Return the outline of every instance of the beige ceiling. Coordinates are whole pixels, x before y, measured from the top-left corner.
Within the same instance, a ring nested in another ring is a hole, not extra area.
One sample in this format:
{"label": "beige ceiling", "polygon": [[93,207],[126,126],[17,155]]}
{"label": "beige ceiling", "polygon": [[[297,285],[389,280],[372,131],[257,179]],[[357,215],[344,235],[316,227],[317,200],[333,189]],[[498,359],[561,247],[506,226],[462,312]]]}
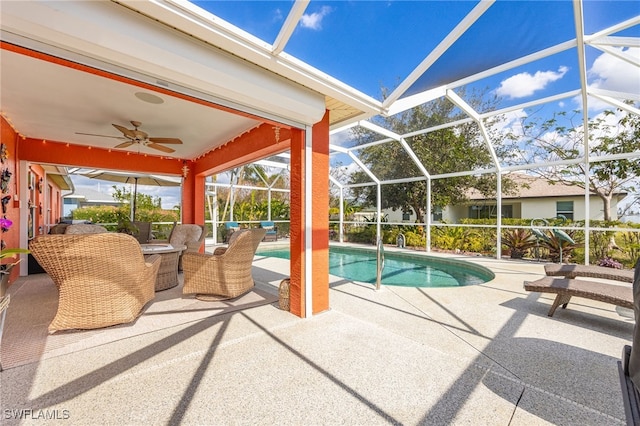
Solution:
{"label": "beige ceiling", "polygon": [[[67,67],[8,51],[1,50],[2,72],[2,90],[0,96],[1,111],[18,132],[26,137],[108,148],[115,146],[123,141],[116,138],[123,136],[112,124],[133,128],[130,121],[138,121],[142,123],[141,129],[153,137],[168,137],[182,139],[183,145],[169,145],[177,151],[169,156],[191,159],[213,148],[258,125],[260,121],[181,99]],[[160,104],[149,103],[138,98],[136,93],[153,94],[164,102]],[[127,149],[161,155],[166,154],[142,145],[134,145]],[[83,135],[77,133],[104,135],[104,137]]]}

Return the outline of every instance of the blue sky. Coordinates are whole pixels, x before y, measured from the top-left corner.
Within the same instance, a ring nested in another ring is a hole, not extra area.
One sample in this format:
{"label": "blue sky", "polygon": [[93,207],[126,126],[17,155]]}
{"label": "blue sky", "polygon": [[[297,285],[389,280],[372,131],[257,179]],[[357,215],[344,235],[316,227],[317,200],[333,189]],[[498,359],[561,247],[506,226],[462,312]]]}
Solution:
{"label": "blue sky", "polygon": [[[476,1],[317,1],[310,2],[302,19],[286,47],[285,52],[375,98],[380,99],[380,87],[394,88],[437,46],[476,5]],[[572,1],[500,1],[493,5],[447,54],[446,60],[432,68],[446,74],[465,72],[511,55],[515,58],[574,38]],[[574,52],[569,52],[492,78],[479,84],[494,90],[501,88],[500,95],[507,100],[522,100],[529,96],[545,96],[578,88],[577,59]],[[192,1],[197,5],[269,43],[273,43],[291,8],[291,1]],[[640,14],[640,1],[587,1],[584,5],[585,31],[593,33],[613,24]],[[587,52],[588,67],[601,55],[596,50]],[[635,27],[617,35],[640,35],[640,28]],[[517,74],[521,74],[518,80],[502,82]]]}
{"label": "blue sky", "polygon": [[[285,52],[374,98],[381,99],[381,86],[393,90],[437,46],[476,5],[474,1],[321,1],[312,0],[287,45]],[[442,58],[442,63],[432,66],[433,73],[418,81],[415,90],[423,89],[452,73],[462,77],[473,70],[506,59],[512,59],[575,38],[571,1],[503,1],[495,3]],[[502,100],[501,108],[580,88],[577,56],[574,49],[490,77],[469,86],[499,95]],[[274,42],[292,6],[292,1],[217,1],[192,1],[197,5],[269,44]],[[586,54],[589,84],[605,89],[640,94],[638,68],[593,48],[588,48]],[[586,34],[591,34],[630,18],[640,15],[640,1],[590,1],[584,1],[584,22]],[[150,188],[142,188],[145,194],[162,196],[164,207],[169,208],[178,203],[180,193],[174,188]],[[579,107],[580,99],[568,99],[546,107],[550,109],[574,109]],[[640,37],[640,25],[613,35]],[[640,61],[640,48],[628,51]]]}

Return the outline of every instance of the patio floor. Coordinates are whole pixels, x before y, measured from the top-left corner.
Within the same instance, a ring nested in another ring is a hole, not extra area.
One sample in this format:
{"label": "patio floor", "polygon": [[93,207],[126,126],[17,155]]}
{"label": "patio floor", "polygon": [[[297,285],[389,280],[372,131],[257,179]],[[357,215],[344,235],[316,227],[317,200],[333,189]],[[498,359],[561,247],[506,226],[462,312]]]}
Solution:
{"label": "patio floor", "polygon": [[[590,300],[575,299],[551,318],[546,316],[553,297],[523,291],[523,280],[539,278],[544,272],[541,263],[463,257],[493,269],[497,278],[487,284],[458,288],[416,288],[384,287],[378,292],[371,286],[331,276],[330,310],[305,320],[278,309],[277,302],[196,320],[1,371],[2,424],[129,425],[174,424],[333,424],[526,425],[549,424],[602,425],[625,424],[616,363],[625,344],[630,344],[633,328],[632,311]],[[278,282],[288,275],[288,260],[257,257],[253,267],[258,289],[277,295]]]}

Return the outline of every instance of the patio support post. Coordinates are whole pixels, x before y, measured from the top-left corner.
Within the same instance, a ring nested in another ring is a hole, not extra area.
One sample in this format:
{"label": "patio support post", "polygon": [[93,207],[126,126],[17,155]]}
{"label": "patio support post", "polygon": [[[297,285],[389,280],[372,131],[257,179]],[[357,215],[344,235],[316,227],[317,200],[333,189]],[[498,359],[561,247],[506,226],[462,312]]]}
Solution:
{"label": "patio support post", "polygon": [[[312,134],[311,141],[307,141],[305,132],[300,130],[292,131],[291,142],[291,199],[290,206],[291,238],[290,242],[291,252],[290,312],[301,317],[307,317],[328,309],[329,270],[328,253],[329,240],[328,236],[329,226],[328,210],[329,206],[329,125],[327,112],[321,122],[315,124],[308,134]],[[311,301],[305,299],[307,295],[311,295]],[[311,190],[307,190],[309,184]]]}
{"label": "patio support post", "polygon": [[190,172],[183,179],[182,194],[181,223],[204,224],[205,222],[205,176]]}

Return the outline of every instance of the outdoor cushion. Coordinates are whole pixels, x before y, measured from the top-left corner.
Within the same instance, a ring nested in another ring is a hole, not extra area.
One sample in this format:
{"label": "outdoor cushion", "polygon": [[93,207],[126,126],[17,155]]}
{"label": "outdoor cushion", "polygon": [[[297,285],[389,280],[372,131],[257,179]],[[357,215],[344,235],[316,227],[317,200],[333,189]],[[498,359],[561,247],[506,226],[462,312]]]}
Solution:
{"label": "outdoor cushion", "polygon": [[100,225],[88,224],[74,224],[67,226],[64,233],[67,234],[91,234],[104,233],[108,232],[107,229]]}

